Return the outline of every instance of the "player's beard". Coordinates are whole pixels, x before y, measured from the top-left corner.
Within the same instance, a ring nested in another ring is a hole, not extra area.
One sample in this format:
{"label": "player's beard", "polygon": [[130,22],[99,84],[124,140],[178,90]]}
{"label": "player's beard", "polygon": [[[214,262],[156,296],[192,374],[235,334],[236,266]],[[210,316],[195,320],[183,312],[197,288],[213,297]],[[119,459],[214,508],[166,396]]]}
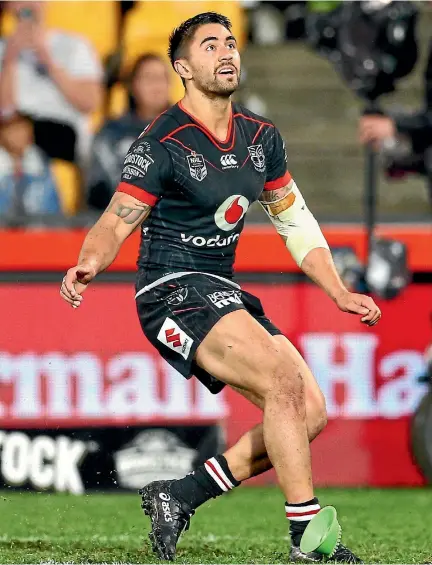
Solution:
{"label": "player's beard", "polygon": [[197,84],[200,91],[212,97],[217,96],[217,97],[228,98],[238,89],[240,80],[240,73],[233,74],[231,80],[227,80],[227,78],[222,75],[214,74],[210,77],[198,77]]}

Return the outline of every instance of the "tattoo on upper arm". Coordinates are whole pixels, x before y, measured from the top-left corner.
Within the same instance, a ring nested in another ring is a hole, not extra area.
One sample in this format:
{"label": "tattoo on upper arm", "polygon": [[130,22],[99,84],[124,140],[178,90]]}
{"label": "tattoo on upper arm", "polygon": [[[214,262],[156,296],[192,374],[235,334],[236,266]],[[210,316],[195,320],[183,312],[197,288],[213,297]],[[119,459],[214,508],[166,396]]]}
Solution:
{"label": "tattoo on upper arm", "polygon": [[148,215],[151,209],[151,207],[147,205],[143,208],[135,208],[129,207],[122,205],[118,205],[116,213],[126,224],[132,224],[143,221]]}
{"label": "tattoo on upper arm", "polygon": [[264,190],[260,198],[260,202],[264,205],[273,216],[277,215],[291,207],[294,202],[296,197],[293,191],[294,182],[292,179],[288,185],[278,189],[265,191]]}
{"label": "tattoo on upper arm", "polygon": [[131,225],[137,222],[141,222],[145,220],[149,214],[151,210],[151,206],[144,203],[133,202],[123,203],[118,202],[114,201],[109,205],[108,210],[112,211],[116,215],[121,218],[122,218],[125,223]]}

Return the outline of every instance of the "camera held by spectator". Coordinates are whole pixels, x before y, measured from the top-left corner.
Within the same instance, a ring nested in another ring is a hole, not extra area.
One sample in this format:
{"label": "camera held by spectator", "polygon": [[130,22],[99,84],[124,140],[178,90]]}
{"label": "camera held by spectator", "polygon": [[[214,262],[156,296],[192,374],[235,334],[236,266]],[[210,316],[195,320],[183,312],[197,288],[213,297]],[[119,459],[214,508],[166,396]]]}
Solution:
{"label": "camera held by spectator", "polygon": [[420,174],[427,178],[430,201],[432,206],[432,42],[425,74],[425,100],[423,108],[416,112],[411,113],[405,112],[382,114],[366,114],[360,119],[359,130],[359,138],[361,143],[370,143],[381,153],[387,175],[392,178],[401,178],[410,173]]}
{"label": "camera held by spectator", "polygon": [[71,161],[82,161],[87,154],[90,142],[89,115],[96,110],[101,100],[102,88],[102,70],[98,58],[91,45],[82,37],[59,30],[47,28],[45,22],[47,2],[27,1],[9,1],[3,6],[15,16],[16,26],[12,35],[0,41],[0,113],[5,119],[17,112],[23,112],[33,118],[35,130],[35,141],[50,157]]}

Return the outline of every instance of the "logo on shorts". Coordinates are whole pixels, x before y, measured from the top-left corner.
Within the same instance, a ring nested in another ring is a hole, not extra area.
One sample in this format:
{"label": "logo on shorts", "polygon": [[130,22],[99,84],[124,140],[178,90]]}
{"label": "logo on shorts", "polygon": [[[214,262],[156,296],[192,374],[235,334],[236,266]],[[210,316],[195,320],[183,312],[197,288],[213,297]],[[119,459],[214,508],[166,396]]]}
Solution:
{"label": "logo on shorts", "polygon": [[238,166],[237,157],[233,154],[229,154],[227,155],[223,155],[220,159],[221,164],[222,166],[222,170],[230,169],[234,168],[238,168]]}
{"label": "logo on shorts", "polygon": [[180,354],[184,359],[188,358],[193,341],[173,320],[167,317],[164,322],[157,336],[157,339],[172,350]]}
{"label": "logo on shorts", "polygon": [[248,147],[248,151],[255,169],[260,172],[265,172],[265,157],[262,145],[258,144],[259,145],[253,145]]}
{"label": "logo on shorts", "polygon": [[211,302],[219,309],[229,305],[231,303],[242,304],[240,292],[235,290],[228,291],[218,291],[207,295]]}
{"label": "logo on shorts", "polygon": [[246,213],[249,206],[249,201],[244,196],[238,195],[233,195],[225,200],[219,207],[216,212],[214,217],[216,225],[223,231],[229,231],[233,230]]}
{"label": "logo on shorts", "polygon": [[202,154],[198,154],[194,152],[192,154],[186,157],[188,162],[189,168],[190,173],[192,178],[200,182],[206,178],[207,174],[207,170],[204,158]]}
{"label": "logo on shorts", "polygon": [[170,293],[166,299],[167,302],[172,305],[177,306],[183,303],[187,297],[188,295],[188,289],[187,287],[183,287],[177,289]]}

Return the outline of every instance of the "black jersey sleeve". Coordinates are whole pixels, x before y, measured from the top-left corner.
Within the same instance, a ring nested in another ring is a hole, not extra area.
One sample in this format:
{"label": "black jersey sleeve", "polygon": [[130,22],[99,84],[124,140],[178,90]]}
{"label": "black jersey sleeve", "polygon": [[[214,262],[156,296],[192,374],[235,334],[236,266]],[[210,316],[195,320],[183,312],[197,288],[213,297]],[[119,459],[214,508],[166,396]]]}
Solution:
{"label": "black jersey sleeve", "polygon": [[120,181],[117,191],[126,193],[153,207],[163,194],[167,182],[171,175],[171,158],[168,152],[158,140],[150,137],[143,137],[135,141],[130,148],[125,158]]}
{"label": "black jersey sleeve", "polygon": [[267,158],[267,172],[264,190],[273,190],[281,188],[289,183],[291,179],[291,176],[287,168],[287,156],[285,147],[285,143],[278,129],[275,126],[272,130],[272,137],[269,154]]}

